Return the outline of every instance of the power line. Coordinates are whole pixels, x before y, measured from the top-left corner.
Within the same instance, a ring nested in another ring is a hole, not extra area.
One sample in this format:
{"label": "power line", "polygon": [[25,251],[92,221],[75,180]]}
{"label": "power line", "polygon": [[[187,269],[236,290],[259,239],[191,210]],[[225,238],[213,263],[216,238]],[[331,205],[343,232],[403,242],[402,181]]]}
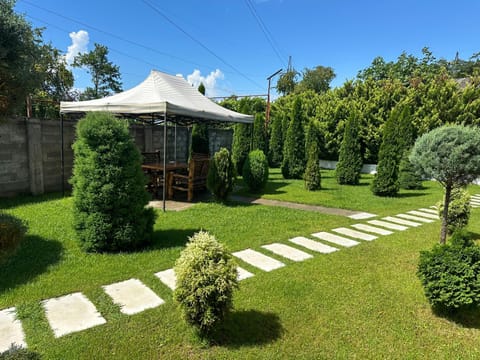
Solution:
{"label": "power line", "polygon": [[281,56],[278,44],[258,13],[255,8],[255,7],[251,1],[252,0],[245,0],[245,2],[249,10],[261,29],[266,39],[269,43],[275,53],[282,64],[285,65],[285,61],[283,57]]}
{"label": "power line", "polygon": [[165,14],[159,9],[147,0],[141,0],[148,6],[167,21],[176,28],[189,38],[200,46],[209,53],[219,60],[224,64],[241,76],[250,82],[254,84],[260,88],[264,87],[259,84],[250,78],[235,67],[229,63],[200,41],[194,37],[172,20]]}

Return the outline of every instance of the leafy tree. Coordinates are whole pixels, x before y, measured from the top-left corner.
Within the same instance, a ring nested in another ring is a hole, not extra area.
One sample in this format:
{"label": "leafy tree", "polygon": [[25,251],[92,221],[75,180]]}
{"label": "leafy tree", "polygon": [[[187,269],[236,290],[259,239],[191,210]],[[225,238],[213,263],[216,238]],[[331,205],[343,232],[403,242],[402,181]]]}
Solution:
{"label": "leafy tree", "polygon": [[[470,217],[471,212],[470,199],[470,195],[466,189],[462,187],[455,187],[452,189],[451,196],[449,206],[447,222],[447,233],[450,235],[456,231],[465,228],[468,224]],[[444,199],[443,202],[439,202],[437,205],[440,218],[443,213],[443,207]]]}
{"label": "leafy tree", "polygon": [[234,125],[234,129],[232,149],[232,158],[236,172],[237,174],[241,175],[244,163],[250,151],[251,143],[251,125],[238,123]]}
{"label": "leafy tree", "polygon": [[283,121],[284,113],[282,112],[276,116],[272,117],[270,124],[271,131],[269,143],[269,150],[268,154],[269,162],[272,167],[279,167],[282,162],[283,156]]}
{"label": "leafy tree", "polygon": [[155,215],[153,208],[146,208],[149,196],[145,189],[146,180],[141,168],[141,156],[128,130],[127,124],[118,120],[109,113],[100,113],[95,112],[87,114],[78,124],[76,132],[77,138],[73,146],[75,156],[72,181],[73,191],[74,225],[79,239],[85,249],[92,252],[135,250],[150,242],[152,238]]}
{"label": "leafy tree", "polygon": [[299,83],[296,90],[300,92],[310,90],[312,90],[317,93],[323,93],[329,90],[331,81],[335,78],[335,74],[333,69],[330,67],[318,66],[312,69],[305,68],[303,72],[303,76],[301,81]]}
{"label": "leafy tree", "polygon": [[92,77],[93,88],[87,87],[81,97],[82,100],[96,99],[110,95],[112,92],[115,93],[122,91],[120,71],[118,67],[108,60],[108,48],[102,44],[94,43],[95,49],[87,53],[77,55],[74,60],[73,65],[75,67],[85,67]]}
{"label": "leafy tree", "polygon": [[338,184],[358,185],[360,178],[360,173],[363,163],[361,153],[361,149],[357,134],[358,134],[358,122],[357,118],[358,114],[354,111],[352,111],[347,121],[345,126],[343,138],[340,149],[339,156],[339,160],[336,167],[335,173]]}
{"label": "leafy tree", "polygon": [[253,131],[253,150],[258,149],[262,151],[263,152],[265,152],[266,148],[266,140],[265,125],[264,114],[262,113],[257,113],[254,118]]}
{"label": "leafy tree", "polygon": [[305,186],[306,189],[311,191],[313,190],[317,190],[321,188],[321,181],[320,162],[319,164],[320,156],[319,143],[318,133],[314,124],[312,122],[308,128],[306,139],[307,164],[304,176]]}
{"label": "leafy tree", "polygon": [[305,169],[306,162],[305,155],[305,139],[303,125],[302,103],[299,97],[294,100],[293,109],[285,140],[283,154],[283,159],[281,169],[284,178],[289,179],[302,179]]}
{"label": "leafy tree", "polygon": [[287,71],[281,75],[280,75],[278,80],[277,83],[276,88],[278,92],[284,95],[288,95],[292,93],[295,89],[297,82],[298,72],[294,69]]}
{"label": "leafy tree", "polygon": [[432,178],[438,181],[445,189],[444,208],[442,216],[442,223],[440,239],[440,244],[445,244],[447,232],[449,203],[450,203],[452,189],[457,186],[467,185],[474,180],[480,175],[480,136],[480,129],[476,127],[467,127],[460,125],[449,125],[437,128],[421,136],[416,142],[411,153],[409,158],[419,172],[426,178]]}

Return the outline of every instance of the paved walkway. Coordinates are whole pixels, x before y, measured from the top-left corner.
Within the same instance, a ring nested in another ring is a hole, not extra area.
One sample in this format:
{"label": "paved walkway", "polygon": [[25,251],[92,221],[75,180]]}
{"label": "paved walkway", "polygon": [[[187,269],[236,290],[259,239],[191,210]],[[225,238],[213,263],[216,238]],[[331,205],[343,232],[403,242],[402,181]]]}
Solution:
{"label": "paved walkway", "polygon": [[311,205],[282,201],[278,200],[274,200],[259,198],[253,198],[235,195],[230,197],[230,199],[239,202],[247,203],[252,204],[258,204],[270,206],[275,206],[282,207],[299,210],[312,211],[330,215],[350,217],[354,219],[363,219],[373,217],[377,216],[376,215],[363,212],[334,208],[327,207],[316,205]]}

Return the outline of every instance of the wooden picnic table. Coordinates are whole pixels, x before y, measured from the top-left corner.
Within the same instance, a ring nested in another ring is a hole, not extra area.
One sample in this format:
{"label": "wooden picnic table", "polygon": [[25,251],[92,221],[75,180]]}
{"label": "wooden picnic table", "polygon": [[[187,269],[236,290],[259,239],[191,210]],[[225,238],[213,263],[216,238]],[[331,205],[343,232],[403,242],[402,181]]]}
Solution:
{"label": "wooden picnic table", "polygon": [[170,183],[168,181],[175,171],[188,169],[188,164],[183,162],[167,162],[164,170],[164,163],[154,163],[142,164],[142,169],[145,173],[149,175],[150,179],[151,190],[154,194],[158,194],[158,190],[164,186],[164,176],[166,176],[165,187]]}

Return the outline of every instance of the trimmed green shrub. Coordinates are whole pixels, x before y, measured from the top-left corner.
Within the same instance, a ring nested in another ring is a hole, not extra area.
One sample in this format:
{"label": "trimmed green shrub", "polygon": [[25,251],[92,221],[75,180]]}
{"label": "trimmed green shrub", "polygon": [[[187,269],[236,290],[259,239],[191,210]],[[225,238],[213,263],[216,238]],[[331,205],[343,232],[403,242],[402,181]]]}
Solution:
{"label": "trimmed green shrub", "polygon": [[401,189],[414,190],[423,188],[422,182],[422,178],[416,171],[414,165],[410,162],[409,157],[410,151],[405,151],[399,165],[399,176],[398,181]]}
{"label": "trimmed green shrub", "polygon": [[[450,201],[448,208],[447,223],[447,233],[452,234],[456,230],[461,229],[467,226],[470,218],[471,209],[470,204],[470,195],[467,190],[462,187],[454,187],[451,192]],[[439,218],[443,216],[444,203],[445,201],[444,199],[437,204],[439,214]]]}
{"label": "trimmed green shrub", "polygon": [[195,153],[205,154],[209,154],[209,147],[208,126],[205,124],[195,124],[192,126],[191,141],[191,145],[190,154]]}
{"label": "trimmed green shrub", "polygon": [[265,155],[262,150],[255,150],[250,152],[244,165],[243,170],[243,178],[249,189],[254,192],[262,190],[265,186],[268,180],[269,172],[268,161]]}
{"label": "trimmed green shrub", "polygon": [[207,187],[218,200],[226,200],[230,192],[232,191],[235,180],[235,169],[229,151],[225,148],[221,148],[218,152],[214,154],[212,161],[211,160],[207,180]]}
{"label": "trimmed green shrub", "polygon": [[320,151],[318,141],[318,133],[314,125],[311,123],[307,132],[306,140],[307,154],[307,164],[304,176],[305,186],[306,190],[312,191],[317,190],[321,188],[321,181],[320,162],[319,164],[320,156]]}
{"label": "trimmed green shrub", "polygon": [[23,221],[11,215],[4,213],[0,212],[0,262],[5,260],[6,258],[10,256],[17,250],[24,238],[27,228]]}
{"label": "trimmed green shrub", "polygon": [[201,335],[209,335],[225,317],[232,307],[233,290],[238,286],[236,265],[232,257],[224,246],[216,241],[215,237],[207,232],[201,231],[192,236],[176,262],[174,269],[176,276],[176,288],[173,295],[186,321],[197,329]]}
{"label": "trimmed green shrub", "polygon": [[37,353],[27,349],[14,345],[12,345],[8,350],[1,353],[0,354],[0,360],[40,360],[41,356]]}
{"label": "trimmed green shrub", "polygon": [[424,288],[425,294],[431,305],[436,308],[451,310],[471,306],[478,306],[480,303],[480,247],[473,245],[468,245],[468,242],[462,241],[467,246],[460,246],[462,242],[457,240],[455,244],[436,244],[431,251],[421,251],[417,274]]}
{"label": "trimmed green shrub", "polygon": [[301,179],[305,171],[306,162],[305,155],[305,139],[303,125],[303,117],[302,104],[300,99],[298,96],[294,101],[291,118],[286,135],[284,146],[283,157],[281,168],[282,174],[285,179]]}
{"label": "trimmed green shrub", "polygon": [[342,141],[339,154],[339,160],[336,167],[335,174],[338,184],[358,185],[360,178],[360,172],[363,164],[361,152],[361,146],[358,135],[359,133],[359,126],[356,112],[352,111],[346,122]]}
{"label": "trimmed green shrub", "polygon": [[283,157],[283,143],[284,145],[283,136],[283,118],[280,116],[273,116],[271,122],[271,126],[270,124],[271,131],[269,145],[269,162],[272,167],[278,167],[281,165]]}
{"label": "trimmed green shrub", "polygon": [[266,140],[265,121],[265,117],[263,113],[256,113],[254,118],[253,131],[253,143],[252,150],[262,150],[265,154],[266,148]]}
{"label": "trimmed green shrub", "polygon": [[239,124],[234,125],[234,131],[232,149],[232,160],[235,166],[236,174],[242,175],[243,166],[246,159],[250,151],[251,143],[251,125],[247,124]]}
{"label": "trimmed green shrub", "polygon": [[125,251],[137,249],[149,243],[152,237],[155,218],[155,211],[151,208],[146,208],[149,196],[145,189],[146,180],[141,168],[141,156],[129,133],[127,124],[108,113],[88,113],[85,118],[79,121],[76,132],[77,138],[73,146],[75,156],[74,161],[73,176],[71,180],[73,191],[74,225],[78,238],[86,251],[94,252],[113,251]]}

